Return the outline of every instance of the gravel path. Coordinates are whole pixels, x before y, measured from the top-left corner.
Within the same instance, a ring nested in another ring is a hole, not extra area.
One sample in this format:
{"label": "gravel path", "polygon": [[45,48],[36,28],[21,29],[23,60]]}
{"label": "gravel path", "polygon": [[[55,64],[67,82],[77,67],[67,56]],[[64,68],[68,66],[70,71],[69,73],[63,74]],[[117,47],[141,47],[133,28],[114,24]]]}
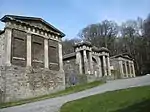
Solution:
{"label": "gravel path", "polygon": [[78,99],[89,96],[97,94],[106,92],[107,91],[111,91],[121,89],[132,87],[148,85],[150,85],[150,76],[142,76],[144,77],[139,77],[128,79],[124,79],[112,81],[110,81],[103,85],[90,89],[80,92],[64,96],[55,98],[53,98],[45,100],[32,103],[25,104],[18,106],[11,107],[2,109],[0,109],[0,112],[59,112],[60,107],[65,103],[69,101],[75,100]]}

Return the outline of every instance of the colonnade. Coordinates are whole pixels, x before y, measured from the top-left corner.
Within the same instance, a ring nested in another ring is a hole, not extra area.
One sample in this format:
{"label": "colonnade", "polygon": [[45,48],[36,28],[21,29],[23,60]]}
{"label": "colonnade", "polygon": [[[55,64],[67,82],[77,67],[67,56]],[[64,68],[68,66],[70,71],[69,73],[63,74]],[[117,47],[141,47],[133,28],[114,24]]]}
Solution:
{"label": "colonnade", "polygon": [[[84,46],[84,47],[82,46],[77,48],[76,49],[76,64],[78,64],[79,68],[79,73],[82,74],[94,74],[95,70],[96,72],[98,72],[98,76],[111,76],[110,63],[109,53],[105,52],[98,52],[100,53],[92,51],[90,47]],[[93,68],[93,59],[91,58],[95,57],[96,59],[98,70],[99,71],[97,71]]]}
{"label": "colonnade", "polygon": [[135,73],[134,62],[133,61],[125,60],[119,60],[119,68],[120,66],[119,70],[120,68],[121,77],[135,77]]}

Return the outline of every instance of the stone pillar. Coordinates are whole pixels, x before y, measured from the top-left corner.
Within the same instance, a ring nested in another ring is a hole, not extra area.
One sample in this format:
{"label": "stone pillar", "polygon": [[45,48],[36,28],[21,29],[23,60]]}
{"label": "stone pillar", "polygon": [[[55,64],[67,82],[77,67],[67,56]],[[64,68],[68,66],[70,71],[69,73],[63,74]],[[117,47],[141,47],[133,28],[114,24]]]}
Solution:
{"label": "stone pillar", "polygon": [[62,45],[59,41],[58,46],[59,58],[59,66],[61,71],[63,71],[63,63],[62,50]]}
{"label": "stone pillar", "polygon": [[45,38],[44,41],[44,66],[45,68],[49,68],[49,62],[48,49],[48,39]]}
{"label": "stone pillar", "polygon": [[98,75],[100,77],[102,77],[102,67],[101,69],[102,65],[101,67],[101,61],[99,56],[98,58],[98,72],[99,70]]}
{"label": "stone pillar", "polygon": [[59,56],[59,64],[60,70],[63,70],[63,63],[62,50],[62,44],[60,43],[58,43]]}
{"label": "stone pillar", "polygon": [[32,53],[31,48],[31,34],[27,33],[27,65],[25,66],[30,67],[31,66],[32,58],[31,57]]}
{"label": "stone pillar", "polygon": [[93,65],[92,56],[92,52],[89,52],[89,60],[90,70],[90,74],[93,74]]}
{"label": "stone pillar", "polygon": [[82,69],[82,58],[81,60],[82,56],[80,51],[77,51],[76,54],[76,63],[79,67],[79,74],[83,74]]}
{"label": "stone pillar", "polygon": [[133,73],[133,77],[137,77],[135,75],[135,71],[134,62],[132,64]]}
{"label": "stone pillar", "polygon": [[88,74],[88,62],[87,57],[86,50],[83,50],[83,54],[84,62],[84,68],[85,74]]}
{"label": "stone pillar", "polygon": [[111,76],[110,64],[110,60],[108,55],[107,58],[107,63],[108,75]]}
{"label": "stone pillar", "polygon": [[132,64],[129,60],[129,74],[131,78],[133,74],[132,73],[132,69],[131,71],[132,65]]}
{"label": "stone pillar", "polygon": [[119,60],[119,69],[121,76],[122,79],[124,77],[123,66],[122,60]]}
{"label": "stone pillar", "polygon": [[6,66],[11,66],[11,51],[12,37],[12,29],[7,27],[5,30],[6,46],[6,50],[5,61]]}
{"label": "stone pillar", "polygon": [[127,66],[127,62],[125,60],[125,69],[126,73],[125,74],[127,78],[128,76],[128,71]]}
{"label": "stone pillar", "polygon": [[104,76],[107,76],[107,72],[106,65],[106,60],[105,56],[102,57],[103,61],[103,64]]}

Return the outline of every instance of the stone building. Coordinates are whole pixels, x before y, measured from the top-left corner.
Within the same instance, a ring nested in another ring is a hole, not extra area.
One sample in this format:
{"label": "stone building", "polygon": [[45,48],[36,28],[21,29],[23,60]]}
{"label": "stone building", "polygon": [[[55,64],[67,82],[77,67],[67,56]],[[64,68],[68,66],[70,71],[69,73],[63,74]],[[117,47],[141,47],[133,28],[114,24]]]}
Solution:
{"label": "stone building", "polygon": [[0,31],[0,102],[6,102],[18,100],[26,98],[34,97],[51,93],[65,88],[65,79],[63,67],[62,52],[62,38],[66,35],[42,19],[41,18],[29,17],[10,15],[6,15],[0,20],[5,23],[5,27],[3,31]]}
{"label": "stone building", "polygon": [[135,71],[134,64],[133,60],[130,55],[126,54],[121,54],[117,55],[110,57],[110,62],[112,67],[113,65],[113,70],[115,70],[119,73],[118,74],[117,78],[122,78],[135,77]]}
{"label": "stone building", "polygon": [[[99,49],[91,45],[91,43],[87,42],[80,42],[74,46],[76,52],[68,54],[63,56],[64,66],[64,70],[66,74],[70,75],[70,71],[73,71],[73,69],[76,74],[85,74],[89,77],[88,80],[92,81],[98,79],[96,78],[100,78],[104,76],[111,76],[110,61],[109,57],[109,53],[108,49],[103,47]],[[68,77],[67,75],[66,78]],[[67,78],[66,81],[68,80]],[[77,69],[74,69],[75,68]]]}
{"label": "stone building", "polygon": [[127,55],[118,55],[110,57],[109,51],[108,49],[103,47],[99,49],[98,48],[91,45],[91,43],[87,42],[80,42],[74,46],[75,52],[68,54],[64,55],[63,58],[64,65],[64,69],[66,76],[66,80],[68,84],[70,76],[72,73],[79,74],[86,74],[87,80],[89,83],[89,81],[93,81],[99,79],[100,79],[105,76],[106,77],[110,79],[120,78],[131,77],[135,77],[134,63],[133,62],[132,58]]}

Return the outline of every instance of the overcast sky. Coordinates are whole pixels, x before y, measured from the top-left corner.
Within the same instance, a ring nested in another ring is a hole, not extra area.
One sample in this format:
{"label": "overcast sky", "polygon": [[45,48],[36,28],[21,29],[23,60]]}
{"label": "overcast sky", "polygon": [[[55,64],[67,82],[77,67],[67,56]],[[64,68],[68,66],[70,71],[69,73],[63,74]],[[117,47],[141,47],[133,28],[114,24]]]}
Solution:
{"label": "overcast sky", "polygon": [[[126,20],[131,19],[135,19],[139,16],[145,19],[150,11],[150,0],[0,0],[0,17],[4,16],[6,14],[12,14],[30,16],[35,16],[40,17],[64,32],[66,34],[66,38],[71,38],[76,37],[77,33],[83,28],[90,24],[99,22],[105,19],[117,21],[115,22],[120,23]],[[0,23],[0,28],[2,28],[4,24]]]}

